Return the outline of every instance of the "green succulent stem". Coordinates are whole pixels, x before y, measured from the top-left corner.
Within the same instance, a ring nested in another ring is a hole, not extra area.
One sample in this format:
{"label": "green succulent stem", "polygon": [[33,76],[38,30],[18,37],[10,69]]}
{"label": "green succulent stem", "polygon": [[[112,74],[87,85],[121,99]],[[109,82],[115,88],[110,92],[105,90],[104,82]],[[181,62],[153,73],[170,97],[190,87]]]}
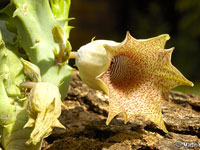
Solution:
{"label": "green succulent stem", "polygon": [[18,96],[20,95],[20,91],[18,87],[18,84],[23,81],[24,76],[21,74],[22,70],[22,64],[14,53],[5,47],[5,44],[3,40],[2,41],[1,31],[0,33],[0,109],[0,124],[1,126],[5,126],[11,123],[16,120],[16,116],[14,102],[14,97]]}
{"label": "green succulent stem", "polygon": [[[71,73],[74,69],[65,63],[69,58],[69,54],[71,50],[70,42],[68,41],[70,29],[73,27],[68,26],[68,13],[70,5],[70,1],[68,0],[53,1],[43,0],[13,0],[9,7],[13,5],[17,8],[13,11],[13,15],[15,22],[18,33],[19,34],[18,38],[19,42],[22,47],[26,52],[31,62],[39,67],[41,71],[42,82],[50,82],[56,85],[60,85],[59,87],[63,100],[65,97],[66,93],[71,77]],[[62,35],[56,35],[55,28],[61,31]],[[56,36],[62,39],[62,42],[57,42],[58,38],[55,39]],[[55,50],[59,54],[55,56]]]}
{"label": "green succulent stem", "polygon": [[2,141],[1,142],[4,148],[4,150],[41,150],[41,148],[42,140],[35,145],[28,145],[30,146],[25,145],[25,143],[29,137],[33,129],[34,128],[27,128],[25,129],[23,128],[27,121],[28,115],[27,117],[27,113],[25,109],[26,108],[21,108],[23,109],[19,109],[16,114],[16,120],[13,122],[9,124],[5,127],[4,128],[3,132]]}
{"label": "green succulent stem", "polygon": [[4,82],[3,76],[0,76],[0,109],[1,107],[0,112],[0,125],[5,126],[9,124],[10,123],[11,123],[16,120],[15,115],[16,115],[14,110],[15,110],[13,105],[11,105],[11,101],[7,95],[4,84],[3,82]]}
{"label": "green succulent stem", "polygon": [[5,47],[5,43],[2,39],[1,33],[0,36],[0,109],[0,131],[1,139],[0,141],[4,149],[5,150],[40,150],[42,140],[36,145],[27,146],[24,144],[29,137],[33,129],[31,128],[27,129],[23,129],[23,127],[27,121],[28,116],[27,115],[25,107],[26,103],[26,101],[20,101],[21,93],[19,88],[19,84],[24,81],[25,81],[25,77],[23,73],[23,67],[22,63],[18,57],[14,52],[9,49]]}
{"label": "green succulent stem", "polygon": [[[32,134],[34,127],[24,128],[30,116],[27,115],[27,98],[23,101],[19,98],[24,98],[23,93],[21,88],[32,88],[35,83],[43,82],[52,83],[56,88],[59,87],[58,95],[64,100],[71,78],[73,69],[67,63],[70,58],[71,46],[69,40],[69,36],[70,30],[74,27],[68,26],[68,21],[72,19],[68,17],[71,0],[11,0],[10,4],[0,11],[0,28],[2,32],[2,37],[0,34],[0,112],[0,135],[2,135],[0,141],[5,150],[40,150],[42,141],[41,139],[47,136],[44,131],[44,136],[40,136],[39,140],[28,146],[25,144]],[[58,128],[62,126],[52,119],[52,129],[56,124]],[[61,110],[61,100],[58,106],[60,110],[56,117],[59,117]],[[26,82],[28,78],[35,82],[34,84]],[[25,54],[21,54],[20,50],[25,52]],[[30,62],[24,60],[26,59],[30,60]],[[34,126],[38,126],[38,124],[34,124]],[[20,59],[21,56],[25,59]]]}

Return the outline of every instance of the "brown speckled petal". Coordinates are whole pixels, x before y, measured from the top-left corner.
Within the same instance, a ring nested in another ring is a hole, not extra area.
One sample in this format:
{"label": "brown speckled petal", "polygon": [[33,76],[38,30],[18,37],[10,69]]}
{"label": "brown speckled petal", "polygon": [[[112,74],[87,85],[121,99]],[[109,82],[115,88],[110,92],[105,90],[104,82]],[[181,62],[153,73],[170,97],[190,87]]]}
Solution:
{"label": "brown speckled petal", "polygon": [[125,39],[119,46],[110,46],[106,45],[104,46],[106,50],[109,62],[109,69],[97,77],[107,86],[109,98],[109,115],[106,124],[109,124],[112,119],[119,113],[123,113],[125,118],[125,123],[131,118],[133,118],[138,115],[142,116],[146,119],[150,120],[156,124],[165,132],[167,132],[167,130],[162,119],[160,104],[162,100],[168,98],[168,93],[170,89],[179,85],[186,85],[193,86],[193,83],[187,80],[171,63],[171,54],[174,49],[165,50],[164,47],[166,42],[169,38],[169,35],[166,34],[158,36],[157,37],[144,40],[140,40],[134,39],[128,32]]}

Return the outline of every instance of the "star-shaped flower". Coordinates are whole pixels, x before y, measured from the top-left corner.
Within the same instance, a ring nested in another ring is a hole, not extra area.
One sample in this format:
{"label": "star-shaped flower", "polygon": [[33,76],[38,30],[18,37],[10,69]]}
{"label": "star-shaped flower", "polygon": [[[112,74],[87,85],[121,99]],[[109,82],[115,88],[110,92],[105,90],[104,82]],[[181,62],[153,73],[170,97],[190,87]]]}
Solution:
{"label": "star-shaped flower", "polygon": [[120,45],[114,46],[104,45],[105,49],[106,49],[109,65],[108,69],[96,78],[105,85],[106,89],[104,91],[108,92],[109,98],[109,115],[106,124],[108,125],[113,118],[120,113],[124,113],[125,123],[131,118],[133,118],[139,115],[145,118],[150,120],[156,124],[165,132],[168,132],[164,124],[162,117],[160,105],[162,101],[167,99],[168,97],[169,90],[179,85],[186,85],[193,86],[193,83],[187,80],[171,63],[171,56],[173,48],[165,50],[164,48],[166,41],[170,39],[169,35],[165,34],[152,38],[144,40],[138,40],[133,38],[128,32],[125,39]]}

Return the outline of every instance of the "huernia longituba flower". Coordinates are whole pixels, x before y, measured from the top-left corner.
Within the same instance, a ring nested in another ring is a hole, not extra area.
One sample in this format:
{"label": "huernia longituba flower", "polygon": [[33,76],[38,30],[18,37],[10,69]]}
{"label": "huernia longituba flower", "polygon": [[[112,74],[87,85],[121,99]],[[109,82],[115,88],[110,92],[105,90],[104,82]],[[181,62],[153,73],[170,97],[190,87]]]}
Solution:
{"label": "huernia longituba flower", "polygon": [[121,43],[115,46],[103,45],[106,51],[108,62],[108,67],[100,74],[95,78],[102,84],[104,84],[107,89],[102,89],[107,92],[109,96],[109,114],[106,123],[108,125],[114,117],[120,113],[124,114],[125,123],[132,118],[138,116],[142,116],[146,119],[150,120],[156,124],[165,132],[167,131],[162,118],[161,107],[160,107],[162,100],[166,100],[168,97],[170,89],[180,85],[184,85],[193,86],[193,83],[187,80],[171,63],[171,55],[174,48],[168,49],[164,49],[165,44],[167,40],[169,40],[169,35],[165,34],[153,38],[142,40],[138,40],[134,38],[128,33],[127,34],[125,40]]}
{"label": "huernia longituba flower", "polygon": [[33,88],[32,88],[30,92],[29,99],[27,107],[27,111],[28,113],[29,119],[24,128],[29,127],[34,127],[34,128],[30,136],[30,139],[25,143],[28,144],[33,143],[34,145],[44,138],[50,135],[54,127],[65,128],[59,121],[58,118],[61,114],[61,107],[62,103],[61,98],[58,87],[51,83],[39,82],[35,84]]}

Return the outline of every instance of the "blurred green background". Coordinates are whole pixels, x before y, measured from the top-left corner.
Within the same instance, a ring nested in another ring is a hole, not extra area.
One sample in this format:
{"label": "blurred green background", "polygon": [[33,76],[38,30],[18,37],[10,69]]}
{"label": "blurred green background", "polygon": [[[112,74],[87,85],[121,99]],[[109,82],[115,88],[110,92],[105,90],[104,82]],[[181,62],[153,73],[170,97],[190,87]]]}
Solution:
{"label": "blurred green background", "polygon": [[[191,88],[185,86],[181,86],[175,89],[185,92],[200,95],[200,68],[199,70],[200,62],[200,0],[71,0],[70,17],[74,17],[77,19],[70,21],[69,24],[75,27],[71,32],[70,37],[70,41],[72,45],[73,51],[77,50],[83,45],[91,41],[94,36],[97,39],[107,39],[121,42],[125,37],[126,31],[130,31],[131,35],[138,39],[143,39],[153,37],[161,34],[168,33],[171,38],[166,44],[166,48],[175,47],[172,57],[172,64],[178,68],[183,73],[186,78],[195,83],[195,87]],[[0,6],[2,7],[9,0],[0,0]]]}

